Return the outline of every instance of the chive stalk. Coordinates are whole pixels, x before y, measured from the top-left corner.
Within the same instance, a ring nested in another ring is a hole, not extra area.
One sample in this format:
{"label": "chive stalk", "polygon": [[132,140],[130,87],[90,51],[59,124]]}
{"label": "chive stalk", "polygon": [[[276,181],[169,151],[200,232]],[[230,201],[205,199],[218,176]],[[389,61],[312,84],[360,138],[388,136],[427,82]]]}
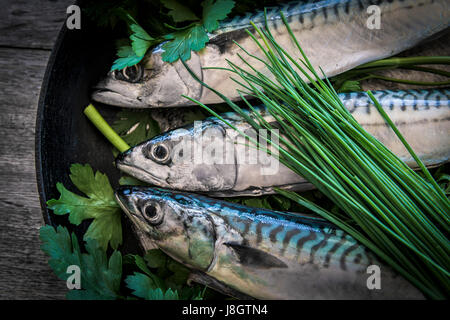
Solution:
{"label": "chive stalk", "polygon": [[424,67],[424,65],[450,65],[450,56],[418,56],[414,57],[396,57],[378,60],[361,65],[339,75],[334,77],[331,79],[338,89],[347,81],[353,81],[360,82],[369,79],[376,79],[396,83],[401,83],[410,85],[431,86],[444,86],[450,84],[450,80],[434,81],[429,82],[425,81],[405,79],[393,78],[374,73],[378,71],[397,69],[413,70],[438,75],[445,77],[450,78],[450,73],[444,70],[428,67]]}
{"label": "chive stalk", "polygon": [[[295,201],[334,223],[365,245],[430,298],[443,300],[450,291],[450,244],[448,240],[450,203],[436,182],[375,100],[375,105],[425,173],[425,179],[409,168],[406,164],[371,135],[357,122],[344,106],[327,78],[319,76],[305,55],[282,13],[281,17],[300,54],[300,59],[292,57],[280,46],[267,28],[260,28],[252,24],[257,33],[247,33],[254,40],[262,55],[258,56],[249,53],[241,47],[248,57],[241,57],[243,67],[228,61],[229,68],[224,68],[232,73],[234,81],[242,87],[238,91],[251,112],[245,111],[227,97],[205,83],[183,62],[193,78],[223,99],[255,129],[273,129],[271,125],[255,112],[252,105],[244,96],[255,98],[266,106],[269,113],[276,119],[280,144],[276,144],[267,136],[261,138],[278,151],[277,158],[286,166],[315,185],[321,192],[339,207],[341,213],[329,212],[293,192],[277,189],[279,193]],[[432,64],[449,63],[450,57],[397,58],[366,64],[364,69],[383,68],[387,65],[399,65],[412,68],[418,62]],[[258,72],[252,65],[252,59],[267,66],[268,73],[263,74]],[[200,102],[186,96],[226,123],[225,119]],[[262,147],[256,140],[230,125],[242,135],[257,146]]]}
{"label": "chive stalk", "polygon": [[419,56],[417,57],[395,57],[384,59],[382,59],[364,64],[357,67],[354,69],[361,69],[377,67],[384,66],[408,66],[412,65],[445,64],[450,64],[450,56]]}

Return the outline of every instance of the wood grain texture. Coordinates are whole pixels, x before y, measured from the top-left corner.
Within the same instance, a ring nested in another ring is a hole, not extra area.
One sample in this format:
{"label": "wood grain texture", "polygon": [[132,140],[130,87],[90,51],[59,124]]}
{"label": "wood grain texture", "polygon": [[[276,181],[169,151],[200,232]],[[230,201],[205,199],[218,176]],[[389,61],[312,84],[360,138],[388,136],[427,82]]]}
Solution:
{"label": "wood grain texture", "polygon": [[56,278],[47,263],[47,257],[40,251],[38,235],[38,231],[43,222],[37,190],[34,161],[35,118],[40,87],[49,53],[45,51],[8,49],[0,49],[0,67],[3,71],[0,75],[0,104],[1,108],[0,119],[0,161],[0,299],[9,299],[62,298],[65,292],[64,283]]}
{"label": "wood grain texture", "polygon": [[47,258],[40,249],[38,231],[43,222],[36,185],[34,158],[35,120],[41,83],[49,55],[57,34],[66,16],[66,8],[75,0],[0,0],[0,161],[0,299],[63,299],[66,291],[65,284],[55,277],[47,262]]}
{"label": "wood grain texture", "polygon": [[[0,16],[0,86],[0,263],[0,299],[59,299],[64,297],[66,291],[64,282],[57,279],[48,265],[46,256],[40,249],[38,231],[43,222],[36,185],[34,157],[35,120],[40,89],[50,51],[65,15],[65,8],[70,1],[32,0],[28,1],[0,0],[1,7]],[[17,44],[25,48],[14,48]]]}
{"label": "wood grain texture", "polygon": [[0,46],[5,47],[52,49],[56,34],[66,17],[66,11],[68,6],[74,2],[74,0],[0,0]]}

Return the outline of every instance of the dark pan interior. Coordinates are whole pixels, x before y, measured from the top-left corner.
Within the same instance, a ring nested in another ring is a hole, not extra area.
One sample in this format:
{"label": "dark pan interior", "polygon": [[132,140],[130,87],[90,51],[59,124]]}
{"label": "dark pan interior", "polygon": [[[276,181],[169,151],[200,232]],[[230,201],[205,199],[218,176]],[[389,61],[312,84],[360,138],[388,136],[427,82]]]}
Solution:
{"label": "dark pan interior", "polygon": [[[65,226],[76,233],[80,240],[90,221],[83,222],[79,227],[75,227],[68,222],[67,216],[56,216],[46,206],[46,200],[59,197],[59,193],[56,188],[56,182],[62,182],[70,191],[76,191],[69,178],[70,165],[74,163],[90,164],[94,170],[99,170],[107,174],[114,188],[118,185],[119,172],[113,165],[113,157],[110,144],[96,129],[83,114],[83,110],[90,102],[89,98],[92,86],[103,76],[108,72],[115,55],[114,42],[112,35],[106,30],[100,30],[90,25],[86,18],[82,15],[82,25],[81,30],[68,30],[64,25],[60,32],[48,63],[46,72],[42,85],[38,108],[36,128],[36,169],[39,193],[44,219],[46,223],[54,226],[59,225]],[[124,251],[134,251],[138,247],[126,219],[123,219]],[[114,107],[95,105],[108,122],[112,121],[117,111]]]}

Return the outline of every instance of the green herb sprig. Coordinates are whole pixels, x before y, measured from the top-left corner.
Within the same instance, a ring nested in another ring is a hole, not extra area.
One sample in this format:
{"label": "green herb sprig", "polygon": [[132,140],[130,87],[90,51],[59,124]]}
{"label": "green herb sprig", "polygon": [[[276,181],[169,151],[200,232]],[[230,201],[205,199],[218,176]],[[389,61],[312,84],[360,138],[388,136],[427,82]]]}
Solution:
{"label": "green herb sprig", "polygon": [[[450,263],[450,242],[448,241],[450,202],[425,167],[421,166],[426,178],[416,173],[383,145],[361,127],[344,106],[325,75],[319,76],[305,55],[283,15],[283,20],[298,50],[300,59],[290,56],[277,42],[268,28],[262,29],[254,25],[258,38],[248,31],[265,58],[259,59],[242,48],[246,56],[239,56],[247,69],[230,62],[228,70],[234,74],[234,81],[241,85],[240,95],[251,110],[256,111],[246,97],[256,98],[265,105],[277,122],[279,144],[274,144],[269,137],[264,138],[277,152],[264,148],[254,139],[241,132],[211,109],[195,99],[185,97],[198,104],[226,123],[259,147],[278,158],[282,163],[315,185],[322,193],[336,204],[345,217],[324,209],[295,193],[278,189],[278,192],[336,224],[370,249],[412,283],[430,298],[444,299],[450,291],[449,269]],[[221,93],[201,81],[185,64],[194,78],[219,96],[256,129],[274,129],[255,111],[250,115]],[[266,65],[271,77],[252,68],[252,58]]]}
{"label": "green herb sprig", "polygon": [[[206,289],[199,285],[191,286],[186,286],[189,270],[177,262],[171,259],[159,250],[151,250],[143,257],[136,255],[127,255],[123,258],[120,251],[114,250],[109,256],[96,240],[91,238],[86,239],[84,252],[81,248],[75,233],[70,233],[66,227],[59,226],[55,229],[51,226],[47,225],[40,228],[41,250],[49,256],[49,264],[59,279],[67,281],[72,272],[68,272],[68,267],[73,266],[79,267],[80,283],[81,288],[69,290],[65,296],[70,300],[103,300],[134,299],[141,298],[149,300],[202,300]],[[124,264],[136,266],[141,272],[135,272],[131,275],[124,274],[123,269]],[[123,283],[130,289],[133,296],[127,296],[122,289]]]}
{"label": "green herb sprig", "polygon": [[93,239],[97,241],[101,248],[106,249],[109,243],[113,249],[117,249],[122,242],[121,210],[114,197],[114,192],[106,175],[99,172],[94,173],[93,169],[89,165],[73,164],[70,169],[70,178],[72,182],[86,197],[81,196],[66,189],[62,183],[57,183],[56,187],[60,193],[60,199],[52,199],[47,201],[48,208],[58,215],[62,215],[69,214],[69,221],[73,224],[78,225],[86,220],[93,219],[84,236],[84,240]]}
{"label": "green herb sprig", "polygon": [[136,265],[141,272],[136,272],[125,279],[128,288],[132,290],[134,295],[147,300],[202,300],[206,290],[199,285],[195,285],[191,287],[186,286],[190,272],[186,267],[175,261],[158,249],[154,249],[147,252],[143,258],[137,255],[128,255],[127,259]]}
{"label": "green herb sprig", "polygon": [[[450,85],[450,73],[444,70],[428,67],[424,67],[424,65],[450,65],[450,56],[420,56],[418,57],[394,57],[375,61],[364,64],[334,77],[330,79],[337,91],[338,92],[361,91],[361,82],[370,79],[377,79],[390,82],[421,86],[441,86]],[[395,69],[399,69],[410,70],[434,74],[446,77],[449,79],[442,81],[429,82],[405,79],[391,78],[378,74],[379,71],[388,70],[392,70]]]}
{"label": "green herb sprig", "polygon": [[98,243],[95,239],[88,238],[86,241],[86,253],[82,253],[75,233],[70,234],[66,227],[58,226],[56,229],[49,225],[41,227],[40,231],[41,249],[50,257],[49,264],[59,279],[66,281],[71,274],[66,272],[69,266],[78,266],[80,271],[80,281],[81,289],[71,290],[66,295],[68,299],[75,300],[110,300],[122,298],[120,292],[120,288],[122,272],[122,254],[118,251],[114,251],[108,259],[105,251]]}
{"label": "green herb sprig", "polygon": [[124,109],[118,113],[117,113],[115,122],[111,126],[114,131],[128,144],[132,146],[136,145],[146,140],[150,139],[161,132],[159,125],[152,117],[150,111],[142,111],[128,110]]}
{"label": "green herb sprig", "polygon": [[187,6],[176,0],[162,0],[161,3],[169,10],[168,14],[176,24],[190,22],[187,26],[176,27],[166,24],[166,28],[172,31],[168,33],[153,37],[128,13],[124,10],[117,9],[122,12],[118,15],[128,24],[129,34],[129,43],[119,43],[117,53],[118,59],[116,59],[110,71],[121,69],[132,66],[142,61],[148,49],[165,42],[162,46],[164,50],[162,57],[163,61],[171,63],[176,61],[180,58],[183,60],[189,60],[191,56],[191,51],[198,51],[204,48],[209,40],[208,33],[216,30],[219,26],[219,22],[227,17],[235,5],[234,0],[205,0],[201,3],[202,9],[202,17],[198,18],[196,14]]}

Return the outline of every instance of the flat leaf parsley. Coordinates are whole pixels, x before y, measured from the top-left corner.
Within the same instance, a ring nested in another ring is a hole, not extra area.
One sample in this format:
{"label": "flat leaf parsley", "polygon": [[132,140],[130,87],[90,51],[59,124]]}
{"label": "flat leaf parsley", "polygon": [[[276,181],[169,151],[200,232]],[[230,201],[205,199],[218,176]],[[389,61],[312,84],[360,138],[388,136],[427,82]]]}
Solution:
{"label": "flat leaf parsley", "polygon": [[122,46],[118,46],[118,50],[117,53],[118,59],[116,59],[111,69],[112,71],[115,70],[121,70],[125,68],[126,67],[130,67],[139,63],[143,58],[143,56],[137,56],[130,45],[124,45]]}
{"label": "flat leaf parsley", "polygon": [[122,297],[119,293],[122,274],[122,257],[120,251],[114,251],[108,260],[105,250],[101,248],[96,240],[92,239],[87,239],[85,247],[87,253],[82,253],[75,233],[70,235],[68,230],[64,227],[58,226],[56,230],[51,226],[42,226],[40,230],[41,249],[50,257],[49,264],[59,279],[67,280],[71,273],[67,273],[68,266],[77,266],[80,268],[81,283],[81,290],[70,290],[66,295],[68,299],[77,300],[85,299],[92,300],[110,300]]}
{"label": "flat leaf parsley", "polygon": [[78,195],[66,189],[62,183],[57,183],[57,188],[60,193],[60,199],[52,199],[47,202],[48,208],[54,211],[55,214],[62,215],[69,214],[69,221],[73,224],[78,225],[85,220],[89,219],[93,219],[84,236],[84,240],[95,239],[103,249],[106,249],[109,242],[113,249],[117,249],[122,242],[121,210],[114,197],[114,192],[106,175],[97,171],[94,175],[93,169],[89,165],[73,164],[70,169],[70,178],[73,183],[86,197]]}
{"label": "flat leaf parsley", "polygon": [[148,49],[152,46],[160,43],[160,40],[154,38],[149,35],[137,22],[130,14],[126,13],[122,13],[121,15],[128,25],[129,25],[131,46],[130,47],[129,43],[119,42],[117,55],[118,59],[114,63],[110,71],[116,70],[120,70],[126,67],[132,66],[140,62],[144,57]]}
{"label": "flat leaf parsley", "polygon": [[149,139],[160,133],[160,129],[159,125],[151,116],[150,112],[146,111],[122,110],[117,114],[117,118],[115,122],[111,126],[129,145],[133,146],[144,141]]}
{"label": "flat leaf parsley", "polygon": [[161,0],[162,4],[168,9],[171,9],[168,13],[168,15],[172,18],[174,22],[180,22],[196,20],[200,19],[196,16],[196,15],[191,9],[175,0]]}
{"label": "flat leaf parsley", "polygon": [[162,47],[165,51],[162,55],[163,61],[172,63],[180,58],[184,61],[190,59],[191,55],[191,50],[198,51],[204,48],[209,39],[207,32],[214,32],[219,26],[219,21],[225,19],[231,11],[235,4],[235,2],[231,0],[206,0],[202,2],[203,11],[203,15],[202,19],[182,29],[167,35],[163,38],[173,41],[166,42]]}
{"label": "flat leaf parsley", "polygon": [[[231,12],[236,2],[232,0],[205,0],[201,3],[202,9],[202,16],[201,20],[189,7],[175,0],[163,0],[161,2],[164,7],[169,10],[167,14],[178,27],[176,27],[165,24],[168,29],[173,31],[166,34],[161,34],[157,37],[153,37],[142,27],[138,23],[131,15],[122,9],[116,10],[121,13],[118,16],[127,23],[130,32],[129,41],[118,46],[117,57],[110,71],[116,70],[120,70],[126,67],[132,66],[140,62],[148,50],[158,44],[165,42],[162,46],[165,52],[162,55],[163,61],[171,63],[174,62],[180,58],[185,61],[190,59],[191,55],[191,51],[198,51],[204,48],[209,39],[208,32],[214,32],[219,26],[219,22],[227,17]],[[192,22],[186,26],[186,22]]]}
{"label": "flat leaf parsley", "polygon": [[207,32],[212,32],[219,28],[219,21],[225,19],[232,10],[235,4],[234,1],[226,0],[216,0],[218,1],[211,0],[207,0],[202,2],[203,10],[203,24]]}
{"label": "flat leaf parsley", "polygon": [[139,268],[143,272],[134,272],[134,274],[126,277],[125,282],[128,288],[132,290],[133,295],[148,300],[202,300],[206,290],[199,285],[190,287],[186,285],[189,274],[189,269],[165,255],[162,251],[155,249],[147,252],[144,258],[137,255],[128,255],[127,258]]}

